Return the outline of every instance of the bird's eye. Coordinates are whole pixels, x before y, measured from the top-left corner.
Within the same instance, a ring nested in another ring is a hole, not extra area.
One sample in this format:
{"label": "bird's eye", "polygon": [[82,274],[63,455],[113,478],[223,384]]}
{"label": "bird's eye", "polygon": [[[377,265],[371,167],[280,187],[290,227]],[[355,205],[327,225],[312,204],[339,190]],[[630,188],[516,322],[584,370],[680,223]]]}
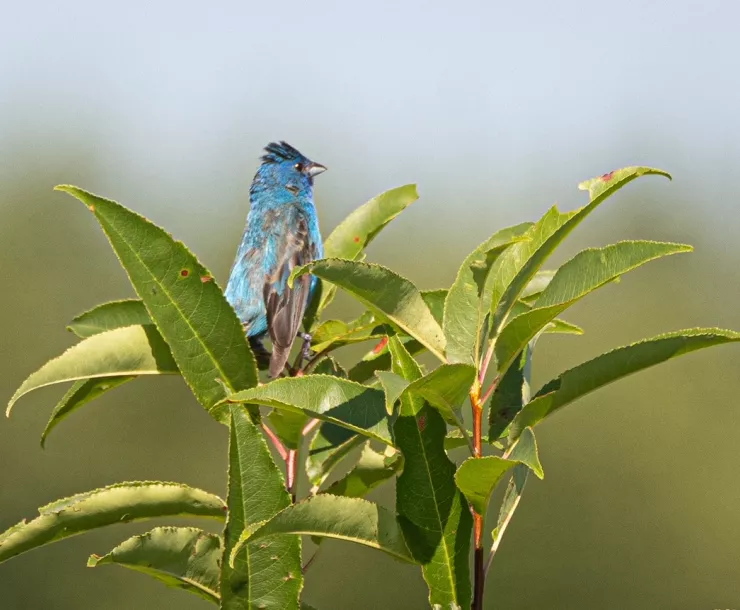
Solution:
{"label": "bird's eye", "polygon": [[298,163],[293,167],[300,173],[302,173],[304,168],[304,167],[302,163]]}

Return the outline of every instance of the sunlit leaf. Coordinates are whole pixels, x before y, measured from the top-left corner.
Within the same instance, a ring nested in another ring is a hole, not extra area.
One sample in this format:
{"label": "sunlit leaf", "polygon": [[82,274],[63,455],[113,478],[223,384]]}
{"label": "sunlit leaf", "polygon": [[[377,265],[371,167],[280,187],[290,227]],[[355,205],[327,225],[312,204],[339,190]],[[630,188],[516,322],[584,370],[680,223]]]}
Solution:
{"label": "sunlit leaf", "polygon": [[445,342],[442,330],[429,309],[417,288],[408,280],[388,269],[378,265],[340,259],[324,259],[305,265],[294,272],[294,277],[310,273],[341,288],[353,296],[374,312],[377,317],[386,321],[418,341],[440,360],[444,360],[444,352]]}
{"label": "sunlit leaf", "polygon": [[20,397],[33,390],[54,384],[80,380],[143,375],[175,374],[179,372],[168,347],[153,325],[147,326],[131,326],[117,329],[94,335],[71,347],[60,356],[48,362],[37,371],[27,378],[9,401],[6,414],[9,415],[13,406]]}
{"label": "sunlit leaf", "polygon": [[386,334],[385,325],[375,321],[374,315],[370,312],[365,312],[357,319],[349,323],[338,320],[329,320],[321,323],[312,334],[313,339],[311,348],[316,353],[324,351],[330,348],[335,349],[347,345],[379,338]]}
{"label": "sunlit leaf", "polygon": [[394,406],[404,391],[409,386],[409,382],[402,377],[390,371],[376,371],[376,375],[385,393],[385,399],[386,411],[389,416],[393,415],[394,410]]}
{"label": "sunlit leaf", "polygon": [[613,350],[581,364],[567,371],[544,385],[529,403],[521,410],[512,423],[510,430],[510,439],[515,439],[527,426],[533,426],[549,415],[585,395],[612,382],[652,366],[693,351],[726,343],[740,341],[740,333],[716,328],[697,328],[668,333]]}
{"label": "sunlit leaf", "polygon": [[392,512],[374,503],[358,498],[351,498],[326,494],[321,494],[290,506],[252,532],[246,531],[240,543],[255,544],[258,540],[287,534],[292,535],[298,534],[333,538],[357,543],[382,551],[396,559],[410,563],[415,562],[406,545],[397,520]]}
{"label": "sunlit leaf", "polygon": [[210,493],[181,484],[160,482],[127,482],[79,494],[58,500],[39,509],[39,516],[30,521],[22,521],[0,535],[0,562],[41,546],[98,528],[114,524],[175,515],[213,518],[223,520],[226,514],[226,506],[220,498]]}
{"label": "sunlit leaf", "polygon": [[645,167],[627,167],[580,184],[578,188],[590,190],[590,203],[579,210],[562,214],[554,207],[525,234],[530,239],[512,247],[500,258],[494,270],[496,277],[493,294],[492,307],[493,321],[491,325],[491,334],[498,334],[509,315],[511,309],[521,293],[533,278],[544,262],[563,240],[597,207],[612,194],[631,181],[643,175],[655,174],[670,178],[669,174],[661,170]]}
{"label": "sunlit leaf", "polygon": [[359,459],[355,465],[346,475],[329,486],[321,493],[350,497],[363,497],[373,489],[391,479],[403,468],[403,457],[399,452],[389,447],[382,453],[371,448],[367,440]]}
{"label": "sunlit leaf", "polygon": [[76,381],[55,407],[41,436],[41,446],[44,447],[46,439],[50,433],[56,426],[73,412],[107,392],[135,378],[134,376],[121,376],[117,377],[102,377]]}
{"label": "sunlit leaf", "polygon": [[[422,565],[422,572],[430,592],[429,605],[439,604],[445,607],[469,608],[471,597],[469,555],[471,543],[472,516],[463,496],[456,488],[454,480],[455,466],[448,458],[445,449],[446,424],[438,411],[424,403],[423,399],[414,393],[405,393],[401,400],[399,415],[394,424],[394,438],[404,457],[404,468],[396,483],[396,507],[406,543],[414,559]],[[389,343],[393,359],[393,372],[412,382],[422,377],[421,370],[397,337],[391,337]]]}
{"label": "sunlit leaf", "polygon": [[481,332],[489,312],[493,286],[493,282],[490,276],[494,261],[511,245],[521,240],[521,236],[531,227],[531,222],[498,231],[472,252],[463,262],[445,300],[443,328],[446,340],[446,356],[450,363],[462,363],[478,366],[481,350]]}
{"label": "sunlit leaf", "polygon": [[491,558],[496,553],[504,533],[520,502],[524,487],[530,472],[534,472],[541,480],[544,476],[539,458],[537,445],[533,430],[527,427],[512,448],[508,458],[519,463],[514,468],[502,501],[496,526],[492,532],[493,542],[491,550]]}
{"label": "sunlit leaf", "polygon": [[526,433],[521,436],[518,442],[522,447],[518,453],[506,459],[498,456],[472,457],[465,460],[458,469],[455,475],[455,482],[478,514],[485,515],[491,495],[499,481],[518,463],[522,463],[529,467],[540,478],[544,477],[538,456],[535,440],[531,429],[527,429]]}
{"label": "sunlit leaf", "polygon": [[678,244],[643,241],[625,241],[605,247],[584,250],[562,266],[534,304],[534,308],[511,319],[498,336],[495,349],[499,372],[505,372],[512,363],[514,358],[533,337],[559,314],[590,293],[625,273],[655,259],[678,253],[692,251],[691,246]]}
{"label": "sunlit leaf", "polygon": [[520,294],[520,300],[530,303],[537,299],[542,292],[547,287],[557,271],[558,270],[540,270],[534,276]]}
{"label": "sunlit leaf", "polygon": [[422,298],[427,305],[434,318],[441,327],[443,323],[444,309],[445,301],[447,297],[448,291],[447,289],[437,289],[435,290],[421,291]]}
{"label": "sunlit leaf", "polygon": [[168,345],[182,375],[201,404],[208,410],[226,395],[226,391],[236,391],[255,386],[258,380],[256,362],[246,340],[242,325],[211,274],[181,242],[176,241],[165,231],[148,220],[117,203],[97,196],[72,186],[57,186],[58,190],[66,192],[83,202],[95,215],[149,314]]}
{"label": "sunlit leaf", "polygon": [[278,379],[268,384],[233,394],[217,408],[225,408],[230,403],[238,403],[260,405],[307,415],[307,416],[341,426],[387,444],[392,444],[389,430],[383,392],[348,380],[326,375],[310,375],[301,377]]}
{"label": "sunlit leaf", "polygon": [[310,442],[305,464],[307,477],[312,484],[314,492],[318,490],[341,461],[357,448],[367,441],[367,437],[358,434],[345,428],[324,422],[320,425],[319,429]]}
{"label": "sunlit leaf", "polygon": [[231,405],[229,411],[231,419],[229,449],[228,519],[224,533],[224,551],[221,563],[221,608],[225,610],[240,610],[256,608],[294,608],[298,606],[303,579],[301,569],[301,540],[298,536],[284,537],[267,546],[249,542],[244,547],[238,543],[243,533],[261,522],[269,520],[290,504],[290,497],[285,487],[284,477],[274,462],[264,437],[248,411],[237,405]]}
{"label": "sunlit leaf", "polygon": [[[324,241],[325,258],[339,258],[356,260],[362,256],[365,248],[386,225],[412,203],[418,199],[416,185],[410,184],[389,190],[375,197],[356,209],[339,224]],[[332,300],[337,289],[333,286],[324,286],[318,304],[316,318]]]}
{"label": "sunlit leaf", "polygon": [[417,395],[439,411],[447,423],[458,426],[461,422],[460,408],[467,397],[476,375],[476,367],[466,364],[458,363],[441,365],[426,375],[412,382],[405,388],[404,393]]}
{"label": "sunlit leaf", "polygon": [[196,528],[172,527],[158,527],[142,535],[132,537],[117,546],[104,556],[92,555],[88,561],[88,567],[95,567],[108,564],[119,565],[144,573],[162,582],[170,587],[186,590],[216,604],[220,600],[219,587],[219,560],[222,552],[220,537]]}
{"label": "sunlit leaf", "polygon": [[75,317],[66,328],[81,338],[86,338],[95,334],[131,325],[151,325],[152,321],[142,301],[135,299],[130,299],[110,302],[99,305],[94,308]]}

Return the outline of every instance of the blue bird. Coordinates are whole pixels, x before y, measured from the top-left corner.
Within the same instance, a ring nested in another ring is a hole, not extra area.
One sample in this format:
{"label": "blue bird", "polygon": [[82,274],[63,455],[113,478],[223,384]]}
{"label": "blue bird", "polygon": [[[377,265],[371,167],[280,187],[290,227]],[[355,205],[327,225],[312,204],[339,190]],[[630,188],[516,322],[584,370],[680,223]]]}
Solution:
{"label": "blue bird", "polygon": [[263,338],[268,332],[272,343],[272,353],[269,357],[269,375],[274,378],[280,375],[288,359],[293,342],[298,335],[301,322],[318,280],[314,276],[304,275],[296,280],[292,289],[286,284],[294,268],[323,257],[323,247],[313,195],[313,178],[327,168],[310,160],[289,144],[282,142],[268,144],[250,188],[250,207],[245,228],[227,284],[225,295],[240,319],[258,360],[266,360],[269,354],[262,343]]}

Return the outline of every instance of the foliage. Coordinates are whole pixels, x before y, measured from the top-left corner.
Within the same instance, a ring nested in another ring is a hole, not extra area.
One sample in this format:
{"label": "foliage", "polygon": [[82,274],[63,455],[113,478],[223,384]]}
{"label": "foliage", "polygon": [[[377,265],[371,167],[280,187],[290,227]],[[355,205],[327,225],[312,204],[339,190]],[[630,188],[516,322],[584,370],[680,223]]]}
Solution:
{"label": "foliage", "polygon": [[[522,496],[529,473],[544,478],[534,428],[565,406],[592,391],[632,373],[698,349],[740,340],[740,333],[718,329],[688,329],[665,334],[610,351],[562,373],[530,396],[531,368],[537,341],[546,333],[582,333],[576,325],[557,318],[572,305],[631,270],[656,259],[692,250],[686,244],[628,241],[582,251],[556,270],[542,268],[547,259],[580,222],[625,184],[645,174],[669,175],[646,167],[627,167],[580,184],[591,198],[586,206],[563,214],[554,206],[540,220],[499,230],[467,255],[449,289],[426,292],[387,268],[364,261],[366,244],[417,198],[414,184],[387,191],[354,211],[326,240],[327,257],[295,270],[292,279],[310,272],[322,282],[303,324],[314,335],[310,359],[299,358],[287,377],[261,383],[253,354],[237,318],[213,276],[184,245],[145,218],[118,204],[71,186],[57,187],[83,202],[99,222],[140,299],[101,304],[73,319],[68,327],[80,341],[29,376],[9,401],[7,412],[28,392],[45,386],[73,382],[54,409],[42,437],[42,444],[64,419],[119,386],[143,375],[180,375],[212,419],[230,427],[227,499],[177,483],[143,482],[122,483],[76,495],[39,508],[39,516],[0,533],[0,561],[67,537],[120,522],[181,515],[225,521],[221,536],[190,527],[159,527],[123,542],[103,556],[91,555],[88,565],[120,564],[230,610],[309,608],[301,596],[304,574],[302,535],[358,543],[420,567],[433,608],[482,608],[485,575]],[[338,288],[355,297],[367,311],[348,322],[324,316]],[[484,521],[496,487],[507,483],[492,532],[493,542],[485,565]],[[332,356],[346,346],[365,342],[372,348],[346,371]],[[371,490],[394,479],[396,506],[386,508],[364,498]],[[296,497],[296,475],[301,465],[312,486],[304,497]],[[464,447],[470,454],[457,461],[451,451]],[[488,427],[484,436],[483,419],[488,410]],[[420,362],[436,364],[427,371]]]}

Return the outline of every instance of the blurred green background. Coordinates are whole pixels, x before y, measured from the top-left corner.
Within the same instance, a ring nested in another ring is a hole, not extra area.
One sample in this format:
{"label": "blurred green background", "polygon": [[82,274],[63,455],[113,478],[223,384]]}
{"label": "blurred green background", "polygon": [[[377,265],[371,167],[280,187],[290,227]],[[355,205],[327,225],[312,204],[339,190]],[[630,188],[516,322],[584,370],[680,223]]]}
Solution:
{"label": "blurred green background", "polygon": [[[386,188],[417,181],[422,197],[370,247],[370,259],[391,266],[425,288],[448,286],[462,257],[497,228],[538,217],[556,200],[566,210],[586,203],[577,182],[628,164],[654,165],[673,172],[673,183],[651,177],[632,184],[581,226],[551,263],[561,263],[580,248],[632,237],[692,242],[697,252],[652,263],[583,301],[567,317],[587,329],[584,337],[548,337],[540,342],[535,362],[535,388],[564,369],[614,346],[669,330],[699,325],[740,329],[739,215],[740,97],[738,6],[729,2],[493,2],[253,3],[131,2],[114,5],[75,0],[66,3],[32,2],[4,5],[0,22],[0,297],[0,396],[9,397],[27,374],[74,342],[63,326],[76,314],[100,302],[133,295],[95,220],[77,202],[51,188],[69,182],[122,202],[164,226],[193,249],[224,285],[247,210],[248,188],[263,144],[283,138],[331,169],[317,180],[316,196],[325,235],[353,208]],[[505,609],[703,609],[740,607],[740,505],[738,404],[740,348],[729,346],[679,359],[593,394],[537,429],[547,479],[531,482],[498,554],[487,588],[487,607]],[[180,481],[224,493],[227,432],[199,407],[179,379],[138,379],[66,420],[41,451],[38,439],[60,389],[41,390],[22,400],[11,419],[0,421],[0,530],[35,514],[37,506],[62,496],[123,480],[152,479]],[[141,524],[108,529],[26,554],[0,566],[0,609],[21,610],[208,608],[207,603],[124,569],[86,569],[85,559],[150,526]],[[426,608],[426,592],[418,571],[365,548],[329,541],[309,573],[304,597],[322,610]],[[337,299],[336,315],[357,310],[347,299]],[[383,488],[372,498],[392,505],[392,488]]]}

